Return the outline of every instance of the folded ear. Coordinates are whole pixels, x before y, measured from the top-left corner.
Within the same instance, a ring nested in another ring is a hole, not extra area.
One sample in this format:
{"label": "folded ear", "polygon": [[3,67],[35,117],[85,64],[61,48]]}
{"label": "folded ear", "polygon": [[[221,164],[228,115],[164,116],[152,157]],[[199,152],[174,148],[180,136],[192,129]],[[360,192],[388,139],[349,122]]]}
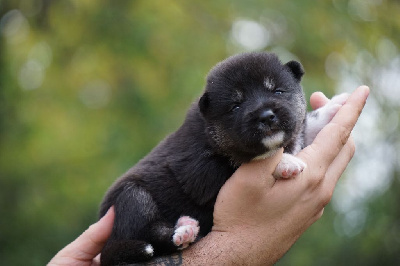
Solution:
{"label": "folded ear", "polygon": [[305,72],[304,71],[303,67],[300,62],[294,61],[290,61],[284,65],[287,67],[293,75],[297,81],[298,80],[300,82]]}
{"label": "folded ear", "polygon": [[199,106],[201,113],[206,114],[207,111],[210,103],[209,96],[207,92],[205,92],[201,97],[199,101]]}

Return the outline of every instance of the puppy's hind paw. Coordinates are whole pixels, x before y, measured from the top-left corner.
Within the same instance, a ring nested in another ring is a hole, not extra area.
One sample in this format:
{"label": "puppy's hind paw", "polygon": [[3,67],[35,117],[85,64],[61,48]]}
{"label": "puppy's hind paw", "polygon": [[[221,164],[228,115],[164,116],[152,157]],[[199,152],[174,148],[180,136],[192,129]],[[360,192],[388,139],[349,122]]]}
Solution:
{"label": "puppy's hind paw", "polygon": [[190,243],[192,243],[195,241],[199,231],[199,228],[198,221],[188,216],[184,216],[180,218],[179,218],[177,222],[175,232],[173,236],[173,242],[180,250],[184,249],[188,247]]}
{"label": "puppy's hind paw", "polygon": [[146,245],[144,249],[144,253],[148,255],[150,257],[152,257],[154,254],[154,249],[152,245],[151,244],[147,244],[149,245]]}
{"label": "puppy's hind paw", "polygon": [[300,174],[306,167],[306,164],[300,159],[292,155],[284,153],[282,159],[277,166],[273,175],[276,179],[287,178],[293,178]]}
{"label": "puppy's hind paw", "polygon": [[177,228],[178,227],[186,225],[192,225],[198,227],[199,225],[198,221],[194,219],[189,216],[183,216],[179,218],[177,222],[175,227]]}

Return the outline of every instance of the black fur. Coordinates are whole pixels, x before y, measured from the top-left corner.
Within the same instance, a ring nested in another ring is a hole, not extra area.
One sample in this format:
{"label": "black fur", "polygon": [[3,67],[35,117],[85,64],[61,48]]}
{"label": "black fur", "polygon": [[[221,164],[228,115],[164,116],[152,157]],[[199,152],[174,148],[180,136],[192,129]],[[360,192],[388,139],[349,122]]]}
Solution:
{"label": "black fur", "polygon": [[[306,104],[300,83],[304,71],[300,63],[293,61],[283,65],[273,53],[248,53],[231,57],[216,65],[209,73],[204,94],[198,101],[192,105],[182,126],[163,141],[116,182],[108,191],[101,205],[100,218],[104,215],[109,208],[114,204],[116,216],[112,234],[101,254],[102,265],[110,265],[135,262],[148,260],[151,256],[143,253],[144,248],[149,242],[154,248],[154,256],[175,252],[177,248],[172,242],[176,222],[181,216],[186,215],[198,220],[200,225],[200,236],[206,235],[211,229],[213,222],[213,210],[216,197],[221,187],[225,182],[241,164],[281,147],[285,147],[285,152],[293,153],[301,149],[306,111]],[[277,146],[267,147],[261,143],[263,139],[281,131],[285,132],[283,142]]]}

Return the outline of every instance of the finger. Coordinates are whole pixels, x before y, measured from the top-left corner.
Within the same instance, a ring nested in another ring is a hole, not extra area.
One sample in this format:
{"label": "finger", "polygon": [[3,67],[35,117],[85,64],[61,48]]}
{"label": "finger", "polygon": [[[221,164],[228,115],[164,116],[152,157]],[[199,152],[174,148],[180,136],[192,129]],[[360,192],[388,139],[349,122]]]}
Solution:
{"label": "finger", "polygon": [[325,173],[328,168],[346,143],[350,135],[350,134],[356,123],[366,102],[366,100],[369,94],[369,88],[365,86],[361,86],[354,91],[329,124],[322,129],[315,139],[313,143],[299,153],[298,157],[302,158],[310,167],[307,169],[313,168],[313,171],[321,171],[317,175]]}
{"label": "finger", "polygon": [[114,211],[114,207],[111,207],[105,215],[96,223],[92,225],[74,241],[67,246],[58,253],[52,260],[48,265],[57,264],[57,262],[63,261],[64,262],[69,262],[65,264],[67,264],[72,261],[85,261],[89,262],[100,253],[112,230],[115,215]]}
{"label": "finger", "polygon": [[238,182],[242,183],[241,188],[245,186],[249,186],[251,187],[255,186],[262,187],[272,187],[276,180],[272,175],[281,159],[283,154],[283,148],[281,148],[272,156],[268,157],[264,159],[254,160],[248,163],[246,163],[240,166],[231,178],[233,182]]}
{"label": "finger", "polygon": [[100,254],[96,256],[93,260],[91,266],[100,266],[101,265],[100,260]]}
{"label": "finger", "polygon": [[354,148],[354,142],[351,137],[346,144],[332,163],[329,167],[319,187],[318,193],[315,197],[315,202],[317,205],[316,209],[323,208],[331,201],[335,187],[339,179],[345,170],[348,164],[352,158],[354,154],[355,149]]}
{"label": "finger", "polygon": [[326,173],[324,181],[323,188],[328,194],[332,195],[337,182],[345,170],[348,164],[352,158],[355,152],[355,146],[354,141],[352,137],[350,137],[346,144],[332,163],[329,167]]}
{"label": "finger", "polygon": [[330,101],[329,100],[322,92],[315,92],[311,95],[310,100],[310,104],[313,110],[317,109],[323,106]]}
{"label": "finger", "polygon": [[115,216],[114,209],[113,205],[102,218],[96,223],[90,226],[82,235],[77,238],[75,242],[77,247],[79,247],[83,253],[95,255],[90,259],[92,259],[98,254],[99,254],[111,233]]}

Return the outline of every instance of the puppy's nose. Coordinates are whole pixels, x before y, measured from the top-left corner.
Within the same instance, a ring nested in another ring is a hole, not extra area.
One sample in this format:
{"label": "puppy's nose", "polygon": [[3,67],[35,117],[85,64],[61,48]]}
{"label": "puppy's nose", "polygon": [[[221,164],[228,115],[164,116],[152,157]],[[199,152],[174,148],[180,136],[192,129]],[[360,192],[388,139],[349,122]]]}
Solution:
{"label": "puppy's nose", "polygon": [[278,119],[277,118],[273,111],[269,109],[267,109],[262,111],[259,118],[259,122],[265,125],[272,126],[274,124],[276,124]]}

